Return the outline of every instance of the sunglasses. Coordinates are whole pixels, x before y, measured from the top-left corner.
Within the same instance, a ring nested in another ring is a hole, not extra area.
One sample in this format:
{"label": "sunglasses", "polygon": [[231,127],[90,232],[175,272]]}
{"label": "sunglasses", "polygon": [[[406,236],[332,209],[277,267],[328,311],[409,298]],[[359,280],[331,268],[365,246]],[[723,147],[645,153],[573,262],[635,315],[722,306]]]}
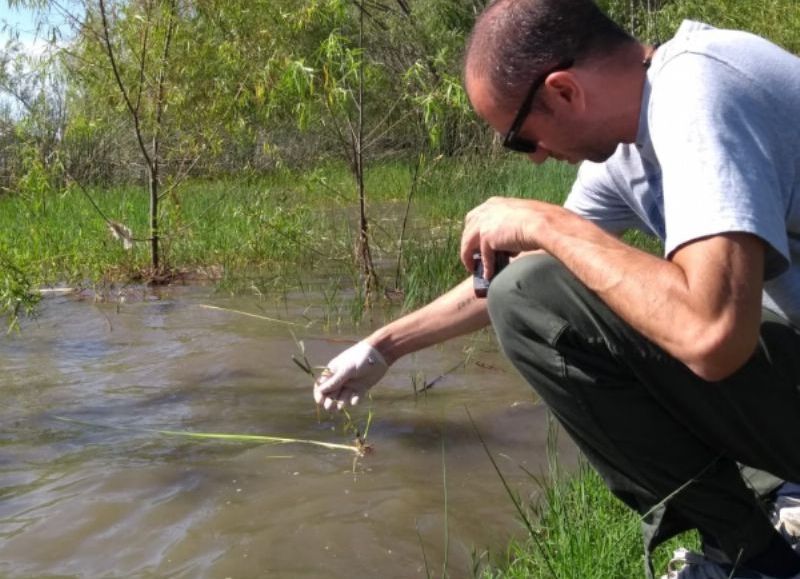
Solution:
{"label": "sunglasses", "polygon": [[566,59],[534,79],[508,131],[505,135],[503,142],[503,147],[513,151],[528,154],[534,153],[538,147],[538,142],[533,140],[518,136],[518,133],[531,111],[535,95],[539,89],[544,83],[549,75],[555,72],[568,69],[574,65],[574,59]]}

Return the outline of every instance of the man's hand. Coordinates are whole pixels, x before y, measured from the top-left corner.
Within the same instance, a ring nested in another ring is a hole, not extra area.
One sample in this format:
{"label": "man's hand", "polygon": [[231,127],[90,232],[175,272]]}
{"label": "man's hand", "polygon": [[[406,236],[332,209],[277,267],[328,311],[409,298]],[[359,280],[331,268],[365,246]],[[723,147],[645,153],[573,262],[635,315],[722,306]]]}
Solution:
{"label": "man's hand", "polygon": [[523,251],[538,249],[531,232],[531,227],[536,219],[549,208],[548,204],[524,199],[493,197],[467,213],[465,220],[460,252],[462,262],[469,271],[473,271],[473,253],[480,251],[482,258],[485,279],[490,279],[496,274],[495,253],[504,252],[513,256]]}
{"label": "man's hand", "polygon": [[355,406],[364,394],[384,376],[388,369],[388,365],[381,353],[365,341],[361,341],[343,352],[331,360],[314,387],[314,398],[316,403],[324,406],[327,411],[334,407],[339,411],[349,402],[351,406]]}

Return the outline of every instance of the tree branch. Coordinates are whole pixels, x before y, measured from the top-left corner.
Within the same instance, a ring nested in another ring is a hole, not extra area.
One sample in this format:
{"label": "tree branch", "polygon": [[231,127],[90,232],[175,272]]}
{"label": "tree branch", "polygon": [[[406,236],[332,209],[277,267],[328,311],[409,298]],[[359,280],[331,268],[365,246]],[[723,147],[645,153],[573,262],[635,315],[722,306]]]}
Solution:
{"label": "tree branch", "polygon": [[156,138],[160,135],[161,125],[164,107],[164,91],[169,52],[175,27],[175,15],[176,5],[175,0],[171,0],[169,6],[169,17],[166,37],[161,62],[157,84],[156,118],[154,142]]}
{"label": "tree branch", "polygon": [[109,29],[104,0],[98,0],[101,16],[103,28],[103,40],[115,79],[128,109],[133,119],[135,132],[139,146],[148,167],[152,169],[152,160],[143,139],[139,114],[132,104],[127,91],[121,77],[109,36]]}
{"label": "tree branch", "polygon": [[146,20],[146,24],[143,35],[142,46],[140,56],[140,61],[139,80],[136,101],[135,109],[138,115],[139,114],[145,78],[145,67],[146,55],[151,19],[151,14],[152,4],[148,1],[146,4],[146,12],[147,16]]}

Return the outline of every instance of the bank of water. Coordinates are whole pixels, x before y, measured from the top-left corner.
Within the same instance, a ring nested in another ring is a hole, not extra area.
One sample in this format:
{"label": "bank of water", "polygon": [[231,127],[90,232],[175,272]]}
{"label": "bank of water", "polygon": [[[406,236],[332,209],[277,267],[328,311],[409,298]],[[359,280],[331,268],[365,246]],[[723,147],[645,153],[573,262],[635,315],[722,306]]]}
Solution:
{"label": "bank of water", "polygon": [[[374,392],[368,441],[374,451],[354,464],[352,453],[300,445],[275,445],[184,439],[134,429],[153,429],[262,434],[351,444],[342,416],[318,415],[311,398],[310,381],[291,360],[301,339],[312,363],[323,364],[369,328],[323,327],[309,316],[307,295],[277,306],[253,299],[221,297],[204,288],[176,288],[157,295],[145,293],[99,303],[90,296],[67,295],[44,300],[38,319],[25,321],[21,333],[0,338],[0,577],[414,577],[440,574],[445,560],[451,577],[472,575],[474,551],[502,551],[510,538],[525,536],[511,503],[475,435],[464,408],[469,410],[514,490],[526,500],[536,488],[520,466],[535,474],[546,470],[547,414],[498,352],[491,337],[480,334],[400,360]],[[468,363],[436,383],[426,394],[415,396],[412,382],[427,383],[465,359]],[[250,312],[299,324],[291,327],[203,305]],[[352,414],[353,422],[364,428],[367,406]],[[62,416],[99,426],[58,421]],[[135,430],[106,429],[101,424]]]}

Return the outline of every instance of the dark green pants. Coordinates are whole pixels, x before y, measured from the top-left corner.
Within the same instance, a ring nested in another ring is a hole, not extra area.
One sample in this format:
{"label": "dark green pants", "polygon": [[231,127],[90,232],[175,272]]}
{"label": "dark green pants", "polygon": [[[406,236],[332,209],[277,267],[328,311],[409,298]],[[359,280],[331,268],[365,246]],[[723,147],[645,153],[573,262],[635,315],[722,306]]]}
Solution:
{"label": "dark green pants", "polygon": [[[697,528],[706,539],[718,545],[731,561],[743,561],[765,549],[775,532],[753,486],[763,493],[775,487],[783,479],[800,481],[800,332],[778,317],[765,311],[759,348],[748,363],[733,376],[716,383],[705,382],[625,323],[557,261],[547,256],[530,256],[515,261],[493,280],[488,296],[490,317],[505,354],[553,412],[617,497],[642,515],[647,551],[684,529]],[[748,484],[739,464],[762,471],[758,485]]]}

